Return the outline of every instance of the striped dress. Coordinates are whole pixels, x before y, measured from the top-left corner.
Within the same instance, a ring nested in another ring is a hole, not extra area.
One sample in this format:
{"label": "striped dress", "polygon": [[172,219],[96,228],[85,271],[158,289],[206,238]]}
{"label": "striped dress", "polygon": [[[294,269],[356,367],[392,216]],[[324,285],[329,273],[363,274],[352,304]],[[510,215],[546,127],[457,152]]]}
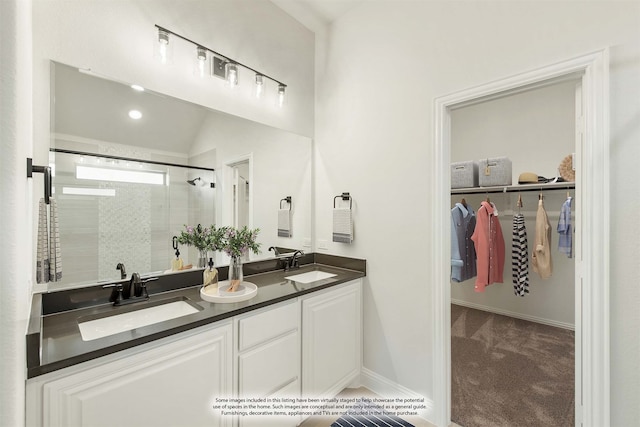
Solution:
{"label": "striped dress", "polygon": [[513,220],[512,262],[512,271],[514,290],[515,295],[524,296],[529,293],[528,262],[528,249],[527,234],[524,216],[520,213],[514,215]]}

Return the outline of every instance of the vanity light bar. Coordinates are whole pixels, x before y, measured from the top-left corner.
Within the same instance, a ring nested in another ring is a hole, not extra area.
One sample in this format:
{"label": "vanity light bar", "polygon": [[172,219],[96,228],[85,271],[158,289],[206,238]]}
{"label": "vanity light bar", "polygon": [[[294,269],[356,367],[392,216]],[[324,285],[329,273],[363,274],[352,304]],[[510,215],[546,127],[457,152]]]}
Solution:
{"label": "vanity light bar", "polygon": [[[255,82],[256,86],[256,96],[259,97],[262,93],[262,87],[265,78],[275,82],[278,86],[278,105],[283,106],[286,84],[262,72],[256,70],[238,61],[193,41],[181,35],[159,26],[155,25],[158,31],[158,41],[161,53],[166,52],[166,48],[170,42],[169,35],[174,36],[196,46],[198,60],[201,61],[203,57],[206,58],[206,52],[212,53],[212,61],[218,60],[225,70],[224,77],[232,87],[238,84],[237,75],[237,68],[241,67],[255,73],[256,78]],[[166,53],[162,57],[162,62],[166,63]],[[213,74],[218,75],[214,70]]]}

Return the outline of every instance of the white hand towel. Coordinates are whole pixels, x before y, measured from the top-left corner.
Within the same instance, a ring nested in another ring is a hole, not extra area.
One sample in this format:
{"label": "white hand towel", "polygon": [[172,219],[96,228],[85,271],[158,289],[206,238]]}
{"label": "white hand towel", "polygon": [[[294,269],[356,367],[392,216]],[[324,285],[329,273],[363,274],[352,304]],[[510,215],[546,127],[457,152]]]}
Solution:
{"label": "white hand towel", "polygon": [[36,282],[39,283],[45,283],[49,282],[49,240],[47,224],[47,208],[44,200],[42,197],[39,202],[38,230],[37,235],[37,259]]}
{"label": "white hand towel", "polygon": [[288,209],[278,209],[278,237],[292,237],[291,228],[291,210],[287,208]]}
{"label": "white hand towel", "polygon": [[350,243],[353,241],[353,225],[351,212],[351,208],[334,208],[333,213],[333,242]]}
{"label": "white hand towel", "polygon": [[55,199],[51,198],[49,207],[50,209],[49,218],[50,222],[49,237],[49,249],[50,253],[49,256],[50,260],[49,267],[49,281],[60,281],[62,277],[62,263],[60,245],[59,227],[57,211],[57,205]]}

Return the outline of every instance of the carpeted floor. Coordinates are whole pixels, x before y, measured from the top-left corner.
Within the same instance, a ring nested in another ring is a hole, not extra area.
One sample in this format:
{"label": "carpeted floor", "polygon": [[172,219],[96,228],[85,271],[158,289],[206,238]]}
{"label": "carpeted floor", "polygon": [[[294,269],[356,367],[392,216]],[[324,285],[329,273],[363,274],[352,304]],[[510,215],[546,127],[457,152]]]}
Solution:
{"label": "carpeted floor", "polygon": [[497,426],[521,427],[530,426],[574,426],[574,332],[572,331],[451,304],[452,340],[452,421],[464,427]]}

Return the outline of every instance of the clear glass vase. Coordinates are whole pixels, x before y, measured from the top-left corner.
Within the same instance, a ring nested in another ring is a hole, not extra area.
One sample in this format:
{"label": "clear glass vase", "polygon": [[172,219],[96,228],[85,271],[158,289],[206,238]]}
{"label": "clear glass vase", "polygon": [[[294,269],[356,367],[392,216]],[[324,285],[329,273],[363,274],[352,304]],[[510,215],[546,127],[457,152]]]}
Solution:
{"label": "clear glass vase", "polygon": [[230,283],[229,291],[233,292],[238,290],[239,285],[243,280],[243,265],[242,260],[240,256],[232,256],[230,260],[229,268],[228,273],[228,279]]}
{"label": "clear glass vase", "polygon": [[198,262],[197,267],[200,268],[204,268],[207,266],[208,256],[207,258],[208,253],[207,250],[205,250],[199,249]]}

